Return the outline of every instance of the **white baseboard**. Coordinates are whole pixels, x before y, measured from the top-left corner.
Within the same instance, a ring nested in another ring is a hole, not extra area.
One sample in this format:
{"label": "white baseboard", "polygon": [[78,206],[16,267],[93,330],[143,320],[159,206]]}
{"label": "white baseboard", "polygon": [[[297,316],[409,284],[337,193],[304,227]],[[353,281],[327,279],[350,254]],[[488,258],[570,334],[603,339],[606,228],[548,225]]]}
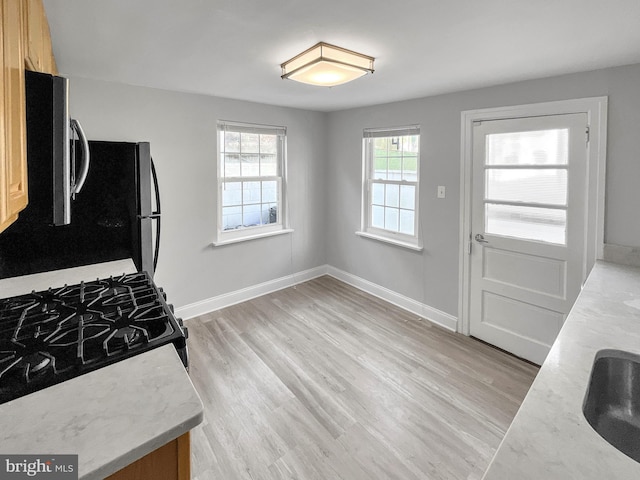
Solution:
{"label": "white baseboard", "polygon": [[176,308],[175,315],[184,319],[188,319],[224,308],[270,293],[325,275],[327,272],[327,265],[317,267],[245,288]]}
{"label": "white baseboard", "polygon": [[307,270],[218,296],[190,304],[176,309],[176,316],[188,319],[224,308],[316,278],[327,274],[350,285],[426,319],[431,322],[451,331],[456,331],[458,318],[364,279],[328,265],[324,265]]}
{"label": "white baseboard", "polygon": [[451,315],[386,288],[354,275],[331,266],[327,266],[327,274],[370,294],[384,300],[421,317],[448,330],[455,332],[457,328],[457,318]]}

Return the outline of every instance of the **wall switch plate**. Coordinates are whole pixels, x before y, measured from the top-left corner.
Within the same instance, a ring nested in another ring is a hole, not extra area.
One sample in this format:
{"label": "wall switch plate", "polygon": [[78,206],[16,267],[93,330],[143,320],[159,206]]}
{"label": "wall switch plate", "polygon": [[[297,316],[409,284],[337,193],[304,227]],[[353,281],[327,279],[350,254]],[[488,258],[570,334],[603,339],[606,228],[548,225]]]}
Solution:
{"label": "wall switch plate", "polygon": [[445,198],[446,196],[446,190],[445,186],[438,186],[437,189],[437,198]]}

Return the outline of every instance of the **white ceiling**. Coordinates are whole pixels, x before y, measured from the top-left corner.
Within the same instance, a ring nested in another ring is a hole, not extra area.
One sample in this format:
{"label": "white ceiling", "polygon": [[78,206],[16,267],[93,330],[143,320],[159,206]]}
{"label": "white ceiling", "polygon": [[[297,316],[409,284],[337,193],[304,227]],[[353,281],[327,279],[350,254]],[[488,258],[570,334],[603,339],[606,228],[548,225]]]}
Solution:
{"label": "white ceiling", "polygon": [[[56,0],[45,0],[59,72],[70,75],[322,111],[339,110],[517,81],[640,62],[640,0],[334,0]],[[280,78],[280,63],[323,40],[376,58],[375,73],[348,84],[331,88],[311,86]]]}

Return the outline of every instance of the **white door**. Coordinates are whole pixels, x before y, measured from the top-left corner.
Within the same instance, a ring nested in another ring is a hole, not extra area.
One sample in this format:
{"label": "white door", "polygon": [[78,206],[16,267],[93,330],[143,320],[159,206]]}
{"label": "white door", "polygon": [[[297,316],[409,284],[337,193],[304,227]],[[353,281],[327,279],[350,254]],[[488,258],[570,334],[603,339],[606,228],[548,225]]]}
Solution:
{"label": "white door", "polygon": [[471,335],[538,364],[543,362],[581,288],[585,262],[587,170],[587,114],[566,114],[477,122],[473,126],[471,240],[469,317]]}

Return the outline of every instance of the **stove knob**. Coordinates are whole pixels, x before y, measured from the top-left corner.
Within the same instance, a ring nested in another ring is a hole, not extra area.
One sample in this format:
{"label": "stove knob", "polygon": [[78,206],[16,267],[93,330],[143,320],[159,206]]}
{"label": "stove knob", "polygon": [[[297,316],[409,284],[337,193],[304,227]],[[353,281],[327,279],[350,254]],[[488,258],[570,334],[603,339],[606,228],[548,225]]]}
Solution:
{"label": "stove knob", "polygon": [[176,318],[177,323],[182,327],[184,325],[183,323],[183,319],[181,318]]}
{"label": "stove knob", "polygon": [[184,327],[182,328],[185,340],[189,338],[188,328],[186,327]]}
{"label": "stove knob", "polygon": [[173,314],[174,312],[174,305],[172,304],[168,304],[168,307]]}

